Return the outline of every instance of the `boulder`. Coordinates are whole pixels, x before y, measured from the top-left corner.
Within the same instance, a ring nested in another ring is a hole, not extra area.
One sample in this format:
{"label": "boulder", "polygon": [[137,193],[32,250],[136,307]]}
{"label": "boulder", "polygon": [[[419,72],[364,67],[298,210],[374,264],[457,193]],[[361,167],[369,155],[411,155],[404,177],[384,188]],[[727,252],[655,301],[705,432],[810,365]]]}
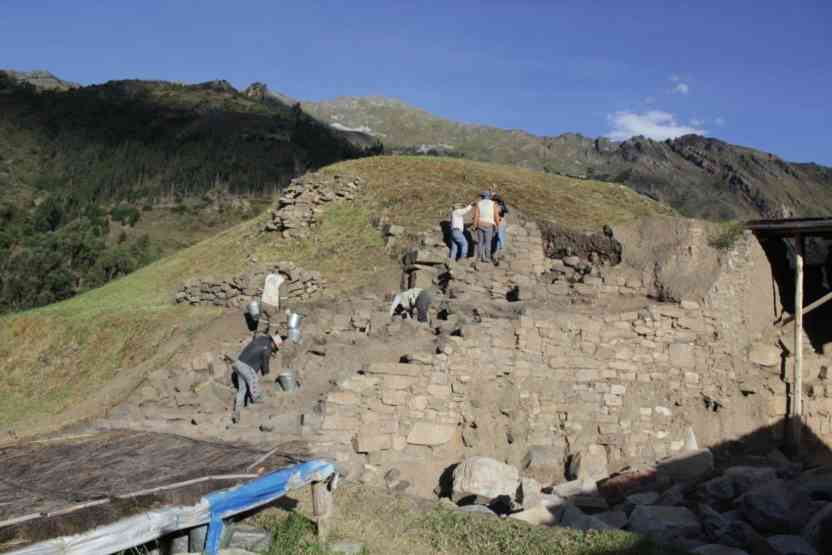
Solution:
{"label": "boulder", "polygon": [[484,505],[476,504],[472,504],[459,507],[458,510],[462,512],[471,513],[482,514],[490,516],[499,516],[493,511]]}
{"label": "boulder", "polygon": [[523,474],[532,478],[545,485],[551,484],[563,479],[564,471],[564,448],[556,446],[532,446],[528,450],[521,464]]}
{"label": "boulder", "polygon": [[569,466],[569,477],[573,479],[598,481],[609,476],[607,453],[604,447],[596,444],[592,444],[586,449],[575,454],[570,461]]}
{"label": "boulder", "polygon": [[701,490],[708,499],[719,501],[727,501],[736,497],[735,481],[729,476],[721,476],[704,482],[701,486]]}
{"label": "boulder", "polygon": [[599,493],[595,481],[587,479],[579,479],[555,485],[556,486],[551,487],[551,492],[563,498],[569,499],[581,495],[591,495]]}
{"label": "boulder", "polygon": [[555,495],[543,495],[540,503],[534,507],[509,515],[512,518],[526,522],[533,525],[554,526],[558,525],[559,507],[565,503],[564,500]]}
{"label": "boulder", "polygon": [[519,473],[517,468],[487,457],[469,457],[455,468],[453,474],[453,496],[455,500],[472,495],[480,495],[484,497],[491,498],[503,495],[515,496],[520,482]]}
{"label": "boulder", "polygon": [[694,512],[684,507],[642,506],[635,507],[629,518],[629,530],[640,534],[665,537],[670,536],[692,536],[701,532],[702,527]]}
{"label": "boulder", "polygon": [[603,530],[614,529],[604,521],[584,513],[578,508],[573,505],[566,504],[562,506],[559,512],[558,517],[559,525],[563,527],[571,528],[579,530]]}
{"label": "boulder", "polygon": [[596,518],[604,522],[611,527],[614,528],[620,529],[626,526],[628,522],[627,514],[623,511],[619,510],[613,510],[592,515]]}
{"label": "boulder", "polygon": [[828,503],[827,505],[813,515],[801,532],[802,537],[810,544],[820,551],[827,553],[832,551],[832,503]]}
{"label": "boulder", "polygon": [[693,549],[689,552],[699,555],[749,555],[748,552],[741,549],[718,544],[708,544]]}
{"label": "boulder", "polygon": [[757,365],[765,367],[776,367],[780,365],[782,353],[780,349],[772,345],[759,342],[754,342],[749,349],[748,357],[749,361]]}
{"label": "boulder", "polygon": [[768,483],[777,479],[777,472],[775,468],[767,467],[745,466],[734,466],[725,470],[724,477],[731,478],[735,487],[736,495],[742,494],[759,485]]}
{"label": "boulder", "polygon": [[656,504],[660,497],[659,493],[653,492],[642,492],[644,493],[631,494],[626,497],[626,502],[634,506],[645,505],[651,505]]}
{"label": "boulder", "polygon": [[268,551],[271,547],[272,543],[272,533],[268,530],[253,526],[241,524],[234,524],[232,529],[230,542],[227,547],[234,548],[244,549],[249,551],[260,552]]}
{"label": "boulder", "polygon": [[745,518],[757,531],[772,533],[786,533],[799,530],[803,523],[809,520],[809,507],[810,499],[807,493],[782,480],[777,479],[754,488],[740,498],[740,507]]}
{"label": "boulder", "polygon": [[766,538],[768,543],[775,551],[779,555],[818,555],[818,551],[801,536],[793,535],[777,535]]}
{"label": "boulder", "polygon": [[714,469],[714,458],[712,453],[708,448],[682,453],[664,460],[659,463],[657,471],[660,477],[665,476],[673,481],[694,482],[699,480],[711,473]]}
{"label": "boulder", "polygon": [[542,501],[541,486],[537,481],[531,478],[522,477],[520,481],[520,486],[518,489],[518,502],[522,505],[523,509],[528,509],[538,505]]}
{"label": "boulder", "polygon": [[683,483],[676,484],[665,490],[654,504],[658,505],[671,506],[682,505],[685,501],[685,497],[690,491],[690,485]]}

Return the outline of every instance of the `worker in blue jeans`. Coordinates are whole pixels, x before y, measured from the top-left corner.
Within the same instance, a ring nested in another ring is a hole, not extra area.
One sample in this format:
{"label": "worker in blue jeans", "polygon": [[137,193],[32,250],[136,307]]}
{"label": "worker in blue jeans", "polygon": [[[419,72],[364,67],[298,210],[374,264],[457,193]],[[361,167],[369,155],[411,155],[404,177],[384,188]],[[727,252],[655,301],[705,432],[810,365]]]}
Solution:
{"label": "worker in blue jeans", "polygon": [[509,211],[507,206],[503,199],[498,195],[494,194],[493,200],[498,206],[499,223],[497,227],[496,234],[495,250],[498,251],[502,250],[506,245],[506,228],[507,226],[505,218]]}
{"label": "worker in blue jeans", "polygon": [[472,205],[455,204],[451,212],[450,218],[451,226],[451,241],[449,258],[452,263],[460,258],[466,258],[468,255],[468,243],[464,233],[464,216],[472,210]]}

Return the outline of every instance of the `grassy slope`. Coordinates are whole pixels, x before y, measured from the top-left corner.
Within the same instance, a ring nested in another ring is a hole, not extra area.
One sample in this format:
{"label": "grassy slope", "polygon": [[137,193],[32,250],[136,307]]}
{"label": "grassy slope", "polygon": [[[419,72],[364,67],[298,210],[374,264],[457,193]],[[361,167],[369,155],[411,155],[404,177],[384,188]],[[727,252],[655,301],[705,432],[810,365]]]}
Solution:
{"label": "grassy slope", "polygon": [[334,292],[376,283],[380,271],[394,271],[397,262],[385,252],[379,233],[369,223],[370,217],[383,213],[412,232],[427,229],[446,217],[450,202],[473,199],[480,190],[495,188],[503,192],[510,203],[534,217],[585,229],[669,210],[620,186],[563,178],[514,168],[460,160],[417,157],[377,157],[338,163],[321,171],[361,176],[368,182],[358,203],[330,207],[315,238],[302,241],[286,241],[257,232],[265,215],[235,227],[107,285],[64,302],[0,319],[0,426],[0,432],[13,426],[17,434],[56,427],[70,420],[93,414],[105,400],[93,396],[97,393],[108,393],[108,399],[117,399],[140,380],[145,371],[166,365],[175,352],[169,352],[221,313],[215,308],[174,306],[171,301],[176,290],[187,278],[237,275],[253,265],[248,259],[253,254],[261,264],[279,260],[291,260],[306,268],[320,270]]}

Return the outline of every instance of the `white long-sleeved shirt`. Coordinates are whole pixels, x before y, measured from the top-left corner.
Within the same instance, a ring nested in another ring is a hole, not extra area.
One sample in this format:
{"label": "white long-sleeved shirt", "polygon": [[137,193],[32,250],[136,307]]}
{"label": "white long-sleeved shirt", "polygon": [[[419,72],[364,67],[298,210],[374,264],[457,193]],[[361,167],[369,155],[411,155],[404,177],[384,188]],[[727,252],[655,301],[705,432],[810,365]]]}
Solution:
{"label": "white long-sleeved shirt", "polygon": [[472,209],[472,205],[469,205],[463,208],[452,210],[450,219],[451,221],[451,230],[464,230],[464,216],[469,213]]}
{"label": "white long-sleeved shirt", "polygon": [[396,295],[391,303],[390,314],[391,318],[394,314],[396,309],[400,304],[407,312],[414,307],[416,303],[416,299],[423,290],[420,288],[413,288],[404,291]]}

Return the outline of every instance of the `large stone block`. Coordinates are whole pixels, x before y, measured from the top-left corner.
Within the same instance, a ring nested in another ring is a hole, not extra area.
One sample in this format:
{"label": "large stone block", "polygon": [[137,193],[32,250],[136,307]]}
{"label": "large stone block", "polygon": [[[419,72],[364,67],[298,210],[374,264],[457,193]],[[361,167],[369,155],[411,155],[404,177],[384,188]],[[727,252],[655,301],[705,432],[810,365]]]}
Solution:
{"label": "large stone block", "polygon": [[740,507],[745,518],[757,531],[772,533],[787,533],[799,530],[810,518],[810,498],[807,492],[778,479],[769,482],[756,487],[741,497]]}
{"label": "large stone block", "polygon": [[360,453],[368,453],[372,452],[392,449],[393,443],[391,434],[359,434],[355,440],[355,450]]}
{"label": "large stone block", "polygon": [[670,458],[660,461],[658,465],[658,475],[665,476],[675,481],[679,481],[694,482],[706,476],[714,470],[714,458],[712,453],[708,448],[698,450],[685,452]]}
{"label": "large stone block", "polygon": [[458,499],[472,495],[476,495],[491,499],[500,495],[507,495],[513,498],[517,492],[520,481],[519,473],[517,468],[487,457],[469,457],[457,466],[453,473],[453,498]]}
{"label": "large stone block", "polygon": [[640,534],[663,537],[676,536],[694,536],[700,533],[701,525],[695,514],[690,509],[683,507],[649,506],[641,505],[634,508],[629,518],[629,530]]}
{"label": "large stone block", "polygon": [[695,365],[694,346],[686,343],[672,343],[669,348],[670,363],[674,366],[682,368],[693,368]]}
{"label": "large stone block", "polygon": [[563,479],[565,464],[564,466],[565,448],[561,445],[553,445],[551,446],[534,446],[530,447],[521,464],[524,475],[531,477],[545,485],[554,483]]}
{"label": "large stone block", "polygon": [[359,419],[355,417],[332,415],[328,415],[323,419],[322,430],[329,431],[335,430],[342,431],[353,431],[358,429],[360,425]]}
{"label": "large stone block", "polygon": [[775,551],[779,555],[818,555],[818,551],[806,540],[800,536],[794,535],[776,535],[767,538],[767,542]]}
{"label": "large stone block", "polygon": [[593,444],[588,446],[585,450],[579,452],[572,457],[569,464],[569,475],[572,480],[590,480],[597,481],[609,476],[607,454],[605,449],[602,445]]}
{"label": "large stone block", "polygon": [[760,366],[767,367],[776,367],[780,366],[782,353],[780,349],[775,346],[769,344],[758,342],[754,342],[749,349],[748,357],[749,361]]}
{"label": "large stone block", "polygon": [[413,427],[407,437],[407,443],[416,445],[435,446],[442,445],[450,441],[456,432],[457,428],[456,426],[445,424],[439,424],[428,422],[417,422]]}

